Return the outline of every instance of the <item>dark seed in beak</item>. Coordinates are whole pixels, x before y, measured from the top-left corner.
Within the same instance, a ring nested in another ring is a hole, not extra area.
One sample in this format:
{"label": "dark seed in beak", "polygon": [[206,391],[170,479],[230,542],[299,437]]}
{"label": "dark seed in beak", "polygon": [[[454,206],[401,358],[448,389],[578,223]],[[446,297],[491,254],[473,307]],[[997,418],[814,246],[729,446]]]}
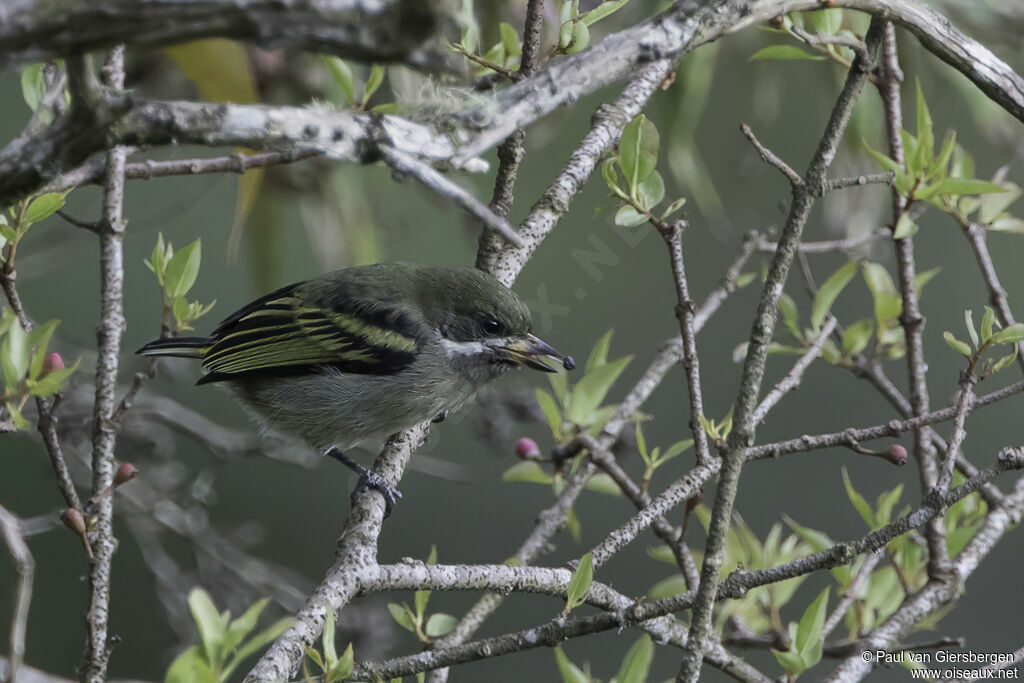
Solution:
{"label": "dark seed in beak", "polygon": [[573,356],[563,356],[563,367],[568,371],[574,370],[576,366]]}

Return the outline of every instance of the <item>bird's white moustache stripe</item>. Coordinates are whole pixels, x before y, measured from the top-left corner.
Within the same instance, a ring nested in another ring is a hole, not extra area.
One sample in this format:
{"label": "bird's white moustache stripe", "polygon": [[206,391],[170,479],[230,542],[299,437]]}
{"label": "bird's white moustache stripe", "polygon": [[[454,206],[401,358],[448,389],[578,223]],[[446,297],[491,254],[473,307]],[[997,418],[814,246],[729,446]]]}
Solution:
{"label": "bird's white moustache stripe", "polygon": [[460,355],[465,356],[489,353],[490,349],[484,344],[478,341],[455,341],[445,338],[441,338],[441,346],[449,357]]}

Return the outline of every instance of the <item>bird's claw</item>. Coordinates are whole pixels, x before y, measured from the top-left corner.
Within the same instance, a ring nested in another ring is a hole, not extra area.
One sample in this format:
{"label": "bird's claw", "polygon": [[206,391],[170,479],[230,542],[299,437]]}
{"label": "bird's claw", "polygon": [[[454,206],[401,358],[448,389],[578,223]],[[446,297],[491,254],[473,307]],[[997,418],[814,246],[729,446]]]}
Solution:
{"label": "bird's claw", "polygon": [[354,508],[357,498],[365,491],[371,489],[378,491],[383,496],[385,503],[385,518],[391,514],[393,506],[403,495],[399,489],[389,484],[382,476],[375,472],[370,470],[364,470],[360,474],[356,485],[352,492],[350,499],[351,504]]}

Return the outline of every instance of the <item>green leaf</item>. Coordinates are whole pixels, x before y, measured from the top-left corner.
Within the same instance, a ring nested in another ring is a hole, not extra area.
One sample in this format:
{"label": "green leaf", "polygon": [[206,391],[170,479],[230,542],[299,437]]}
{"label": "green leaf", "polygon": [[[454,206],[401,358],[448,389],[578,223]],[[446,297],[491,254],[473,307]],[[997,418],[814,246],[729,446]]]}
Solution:
{"label": "green leaf", "polygon": [[510,57],[522,56],[522,47],[518,33],[510,24],[501,21],[499,28],[502,43],[505,49],[506,55]]}
{"label": "green leaf", "polygon": [[197,239],[174,254],[167,263],[165,271],[165,286],[168,297],[172,300],[176,297],[183,296],[191,289],[198,275],[201,261],[201,239]]}
{"label": "green leaf", "polygon": [[589,30],[586,24],[581,21],[572,23],[571,40],[566,50],[567,55],[574,54],[584,49],[589,45],[590,37]]}
{"label": "green leaf", "polygon": [[920,153],[922,160],[926,159],[929,165],[933,157],[934,136],[933,131],[933,121],[927,106],[919,80],[916,83],[916,111],[917,127],[916,131],[920,147]]}
{"label": "green leaf", "polygon": [[596,492],[611,496],[622,496],[621,489],[609,475],[605,473],[597,473],[586,481],[585,488]]}
{"label": "green leaf", "polygon": [[972,350],[970,346],[964,342],[959,340],[950,331],[944,331],[943,337],[949,347],[966,357],[970,357],[972,354]]}
{"label": "green leaf", "polygon": [[449,614],[440,613],[436,613],[431,615],[427,622],[425,629],[426,636],[435,637],[441,637],[453,630],[458,621],[457,618]]}
{"label": "green leaf", "polygon": [[32,355],[28,375],[31,379],[37,379],[46,356],[48,347],[53,334],[60,321],[52,319],[30,332],[28,336],[28,343],[34,349]]}
{"label": "green leaf", "polygon": [[504,472],[502,476],[502,481],[509,482],[523,482],[545,484],[550,484],[554,480],[552,476],[541,468],[537,462],[531,461],[521,461]]}
{"label": "green leaf", "polygon": [[23,220],[25,224],[31,224],[39,222],[48,217],[64,206],[66,196],[62,193],[53,192],[44,194],[33,199],[26,210]]}
{"label": "green leaf", "polygon": [[583,603],[593,580],[593,557],[592,553],[586,553],[579,561],[577,568],[573,573],[568,586],[567,593],[566,606],[564,612],[565,614]]}
{"label": "green leaf", "polygon": [[38,396],[43,397],[50,396],[61,390],[69,377],[75,372],[81,361],[79,358],[72,366],[59,370],[54,370],[33,383],[29,392],[33,396]]}
{"label": "green leaf", "polygon": [[624,127],[619,144],[619,153],[618,162],[628,183],[631,192],[635,192],[638,185],[654,172],[657,161],[659,145],[659,135],[656,127],[645,115],[639,114]]}
{"label": "green leaf", "polygon": [[1007,192],[1006,188],[989,181],[969,178],[958,178],[950,177],[939,181],[935,186],[935,194],[945,196],[974,195]]}
{"label": "green leaf", "polygon": [[580,17],[588,26],[593,24],[615,12],[629,2],[629,0],[606,0],[587,12],[583,13]]}
{"label": "green leaf", "polygon": [[857,261],[851,261],[840,268],[827,279],[821,286],[816,295],[812,306],[810,322],[814,330],[820,330],[825,318],[836,299],[853,277],[858,269]]}
{"label": "green leaf", "polygon": [[804,19],[820,34],[826,36],[832,36],[837,34],[842,26],[843,18],[843,10],[836,8],[831,8],[804,13]]}
{"label": "green leaf", "polygon": [[374,93],[378,90],[382,83],[385,75],[385,67],[375,63],[371,68],[365,87],[362,102],[364,105],[370,100]]}
{"label": "green leaf", "polygon": [[873,149],[865,140],[864,145],[870,155],[885,171],[892,172],[897,172],[902,170],[898,163],[886,155]]}
{"label": "green leaf", "polygon": [[1024,340],[1024,323],[1016,323],[1009,326],[992,336],[992,343],[997,344],[1003,344],[1016,343]]}
{"label": "green leaf", "polygon": [[[666,219],[673,214],[677,212],[685,206],[686,202],[686,197],[673,201],[666,209],[662,215],[662,219]],[[737,287],[741,288],[750,282],[748,281],[740,284],[741,280],[748,276],[752,279],[756,276],[752,273],[746,273],[737,278]]]}
{"label": "green leaf", "polygon": [[913,236],[918,230],[918,226],[915,221],[911,218],[908,212],[902,212],[897,221],[893,235],[893,239],[904,239]]}
{"label": "green leaf", "polygon": [[268,603],[268,599],[262,599],[250,606],[241,616],[234,620],[229,624],[225,633],[223,648],[226,653],[234,650],[256,626],[260,615]]}
{"label": "green leaf", "polygon": [[654,654],[654,645],[650,636],[645,634],[630,647],[615,678],[616,683],[645,683],[649,673]]}
{"label": "green leaf", "polygon": [[979,222],[987,224],[993,221],[1021,196],[1022,192],[1021,188],[1015,184],[1010,182],[1006,182],[1000,185],[1006,191],[999,193],[982,195],[979,214]]}
{"label": "green leaf", "polygon": [[642,224],[648,221],[649,217],[645,214],[639,212],[633,207],[629,205],[623,205],[618,209],[614,218],[614,222],[617,226],[624,227],[634,227]]}
{"label": "green leaf", "polygon": [[196,645],[187,649],[178,656],[171,664],[164,679],[164,683],[220,683],[218,679],[208,665],[203,656],[200,646]]}
{"label": "green leaf", "polygon": [[1011,352],[1001,358],[993,365],[992,372],[993,374],[1001,371],[1007,367],[1016,360],[1018,352],[1018,347],[1014,345]]}
{"label": "green leaf", "polygon": [[871,338],[874,331],[874,321],[870,319],[862,319],[853,323],[843,331],[842,338],[842,345],[844,353],[848,355],[853,355],[861,353],[867,346]]}
{"label": "green leaf", "polygon": [[292,626],[295,622],[294,617],[283,617],[275,622],[270,626],[256,634],[239,648],[234,658],[233,664],[240,663],[249,657],[255,654],[274,641]]}
{"label": "green leaf", "polygon": [[197,625],[206,661],[212,665],[220,664],[221,650],[225,635],[225,621],[221,616],[207,592],[201,588],[195,588],[189,593],[188,602],[193,618]]}
{"label": "green leaf", "polygon": [[765,47],[759,50],[749,57],[748,61],[763,60],[798,60],[819,61],[827,59],[826,57],[813,55],[806,52],[796,46],[783,44],[784,45],[774,45]]}
{"label": "green leaf", "polygon": [[611,328],[602,335],[594,345],[589,355],[584,367],[584,376],[596,368],[600,366],[606,365],[610,348],[610,343],[614,333],[614,328]]}
{"label": "green leaf", "polygon": [[964,314],[965,326],[974,349],[979,348],[979,338],[973,320],[973,312],[969,309],[965,309]]}
{"label": "green leaf", "polygon": [[535,394],[539,407],[547,420],[552,432],[556,437],[561,435],[562,419],[559,409],[553,397],[545,391],[539,388],[535,390]]}
{"label": "green leaf", "polygon": [[619,185],[619,180],[618,175],[615,169],[616,158],[609,158],[604,161],[601,166],[602,175],[610,191],[615,195],[623,199],[628,198],[626,194]]}
{"label": "green leaf", "polygon": [[[821,656],[820,648],[822,639],[822,631],[826,615],[830,588],[825,588],[807,609],[800,620],[794,645],[808,668],[817,664]],[[807,656],[814,653],[817,645],[817,657]]]}
{"label": "green leaf", "polygon": [[665,195],[665,186],[661,174],[654,170],[649,176],[638,185],[636,195],[637,202],[645,209],[649,210],[661,202]]}
{"label": "green leaf", "polygon": [[554,652],[557,667],[563,683],[590,683],[590,677],[569,660],[560,647],[555,647]]}
{"label": "green leaf", "polygon": [[845,466],[841,470],[844,484],[849,500],[871,530],[877,526],[873,509],[863,496],[854,489]]}
{"label": "green leaf", "polygon": [[388,603],[387,607],[393,619],[402,627],[411,632],[416,632],[416,626],[409,613],[408,607],[394,603]]}
{"label": "green leaf", "polygon": [[0,346],[0,362],[2,366],[5,382],[9,390],[14,391],[21,383],[29,368],[31,360],[27,334],[17,319],[13,319],[10,324]]}
{"label": "green leaf", "polygon": [[923,289],[933,278],[941,272],[941,267],[935,267],[925,271],[917,273],[914,278],[916,293],[920,296]]}
{"label": "green leaf", "polygon": [[806,667],[798,654],[771,649],[773,654],[779,663],[787,673],[794,678],[802,674]]}
{"label": "green leaf", "polygon": [[984,313],[981,325],[981,338],[983,342],[987,342],[991,338],[996,321],[994,310],[989,306],[984,306]]}
{"label": "green leaf", "polygon": [[793,299],[788,295],[784,293],[780,295],[778,303],[779,311],[782,317],[784,324],[792,336],[798,340],[802,340],[803,336],[799,324],[797,307]]}
{"label": "green leaf", "polygon": [[321,57],[328,70],[333,80],[347,100],[341,104],[351,106],[355,101],[355,88],[353,71],[347,62],[335,56],[327,55]]}
{"label": "green leaf", "polygon": [[594,413],[601,404],[614,383],[631,360],[631,355],[597,367],[585,375],[575,386],[572,391],[572,396],[567,413],[568,419],[575,424],[582,425],[590,424]]}
{"label": "green leaf", "polygon": [[46,92],[46,88],[43,73],[43,63],[37,63],[26,66],[21,75],[21,87],[23,99],[31,111],[35,111],[39,106]]}
{"label": "green leaf", "polygon": [[[680,574],[676,574],[660,581],[650,588],[647,594],[650,599],[655,600],[674,596],[686,592],[688,587],[685,577]],[[675,563],[674,555],[669,562]]]}
{"label": "green leaf", "polygon": [[350,642],[347,646],[341,658],[337,660],[327,673],[330,681],[340,680],[349,677],[352,673],[354,669],[354,657],[353,644]]}

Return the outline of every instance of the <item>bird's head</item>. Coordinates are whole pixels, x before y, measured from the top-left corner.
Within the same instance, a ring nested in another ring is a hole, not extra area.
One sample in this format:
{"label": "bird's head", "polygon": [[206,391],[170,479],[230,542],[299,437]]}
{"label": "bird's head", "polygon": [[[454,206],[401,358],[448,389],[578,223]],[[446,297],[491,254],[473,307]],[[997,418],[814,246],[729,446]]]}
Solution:
{"label": "bird's head", "polygon": [[556,372],[555,366],[548,363],[565,364],[565,359],[551,346],[533,335],[530,312],[524,302],[513,292],[492,276],[473,268],[429,268],[422,271],[418,288],[421,309],[428,322],[439,332],[443,348],[456,366],[488,378],[499,375],[512,368],[523,366],[546,372]]}

